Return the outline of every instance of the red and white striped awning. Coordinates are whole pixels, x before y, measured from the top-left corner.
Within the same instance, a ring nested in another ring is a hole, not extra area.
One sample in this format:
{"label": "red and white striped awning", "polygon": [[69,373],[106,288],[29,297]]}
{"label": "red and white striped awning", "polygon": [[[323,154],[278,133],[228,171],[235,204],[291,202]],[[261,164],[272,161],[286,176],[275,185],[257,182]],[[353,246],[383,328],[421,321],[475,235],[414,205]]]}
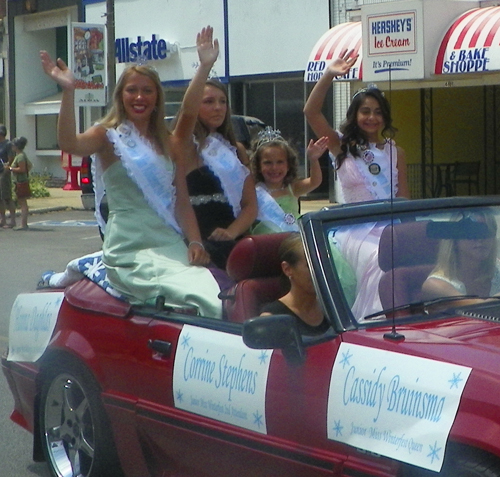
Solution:
{"label": "red and white striped awning", "polygon": [[359,54],[359,58],[354,66],[346,76],[337,78],[339,80],[362,80],[362,55],[362,33],[361,22],[348,22],[334,26],[324,34],[318,41],[311,52],[305,71],[304,78],[305,82],[317,82],[329,64],[334,60],[339,57],[343,50],[354,50],[354,54]]}
{"label": "red and white striped awning", "polygon": [[442,40],[435,63],[435,74],[472,73],[479,73],[500,70],[500,6],[479,8],[470,10],[462,14],[451,26]]}

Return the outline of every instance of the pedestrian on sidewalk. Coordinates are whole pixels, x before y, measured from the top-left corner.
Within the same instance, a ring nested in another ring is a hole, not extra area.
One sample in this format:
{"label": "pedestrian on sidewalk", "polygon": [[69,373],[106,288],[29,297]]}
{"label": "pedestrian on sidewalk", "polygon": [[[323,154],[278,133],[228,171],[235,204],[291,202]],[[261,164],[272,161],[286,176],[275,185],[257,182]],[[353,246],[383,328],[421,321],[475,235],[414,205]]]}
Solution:
{"label": "pedestrian on sidewalk", "polygon": [[[6,139],[7,131],[6,127],[2,124],[0,124],[0,227],[7,228],[12,228],[16,225],[15,218],[15,203],[12,197],[12,187],[10,165],[14,157],[10,141]],[[7,208],[10,213],[10,218],[9,223],[7,223],[6,214]]]}
{"label": "pedestrian on sidewalk", "polygon": [[[29,171],[32,165],[24,152],[24,149],[27,143],[27,139],[21,136],[12,140],[12,148],[15,154],[15,157],[12,162],[10,170],[13,174],[13,182],[15,182],[17,199],[21,212],[21,227],[14,227],[14,230],[27,230],[28,226],[27,222],[28,218],[28,205],[27,200],[30,196],[29,181]],[[28,185],[20,188],[21,184]]]}

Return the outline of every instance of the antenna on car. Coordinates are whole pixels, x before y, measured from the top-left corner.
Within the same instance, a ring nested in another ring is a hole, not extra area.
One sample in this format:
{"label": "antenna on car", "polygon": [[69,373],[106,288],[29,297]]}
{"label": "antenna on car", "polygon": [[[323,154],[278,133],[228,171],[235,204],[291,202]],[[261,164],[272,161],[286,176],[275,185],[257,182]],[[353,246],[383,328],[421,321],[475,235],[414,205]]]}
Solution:
{"label": "antenna on car", "polygon": [[[391,143],[389,148],[390,164],[390,188],[391,192],[390,196],[391,216],[390,227],[391,225],[391,257],[392,265],[391,270],[392,278],[391,282],[392,292],[392,307],[394,310],[395,304],[394,300],[395,294],[394,267],[394,223],[393,206],[394,200],[393,189],[393,176],[392,172],[393,164],[393,146]],[[394,341],[400,341],[405,339],[405,335],[396,332],[395,313],[392,313],[392,327],[391,331],[386,333],[383,335],[384,339],[388,339]],[[389,65],[389,103],[392,104],[392,72],[391,65]]]}

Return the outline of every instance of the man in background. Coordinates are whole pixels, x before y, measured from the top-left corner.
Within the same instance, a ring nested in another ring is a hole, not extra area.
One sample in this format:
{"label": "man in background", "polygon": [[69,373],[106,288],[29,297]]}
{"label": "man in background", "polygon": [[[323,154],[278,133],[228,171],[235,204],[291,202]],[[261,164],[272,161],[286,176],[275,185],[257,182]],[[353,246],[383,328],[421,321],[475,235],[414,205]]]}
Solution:
{"label": "man in background", "polygon": [[[3,164],[0,164],[0,227],[7,228],[12,228],[16,226],[15,217],[15,211],[16,213],[15,203],[12,198],[12,189],[11,174],[9,167],[14,157],[10,141],[6,140],[7,130],[3,124],[0,124],[0,160]],[[7,224],[6,211],[8,209],[10,213],[9,221]]]}

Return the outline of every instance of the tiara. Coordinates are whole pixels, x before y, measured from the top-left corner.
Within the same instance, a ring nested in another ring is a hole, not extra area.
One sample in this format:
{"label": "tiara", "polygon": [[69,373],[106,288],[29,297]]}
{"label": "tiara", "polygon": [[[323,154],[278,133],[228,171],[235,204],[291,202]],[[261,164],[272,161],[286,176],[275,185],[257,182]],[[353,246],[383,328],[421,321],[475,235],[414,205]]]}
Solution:
{"label": "tiara", "polygon": [[385,96],[384,92],[380,91],[379,89],[376,84],[372,83],[371,83],[366,86],[366,87],[356,91],[352,98],[353,99],[360,94],[368,92],[372,90],[379,90],[381,94],[384,98]]}
{"label": "tiara", "polygon": [[277,129],[274,129],[270,126],[266,126],[264,130],[258,132],[258,139],[256,145],[256,149],[260,148],[260,147],[269,142],[277,142],[288,143],[281,135],[281,131]]}

